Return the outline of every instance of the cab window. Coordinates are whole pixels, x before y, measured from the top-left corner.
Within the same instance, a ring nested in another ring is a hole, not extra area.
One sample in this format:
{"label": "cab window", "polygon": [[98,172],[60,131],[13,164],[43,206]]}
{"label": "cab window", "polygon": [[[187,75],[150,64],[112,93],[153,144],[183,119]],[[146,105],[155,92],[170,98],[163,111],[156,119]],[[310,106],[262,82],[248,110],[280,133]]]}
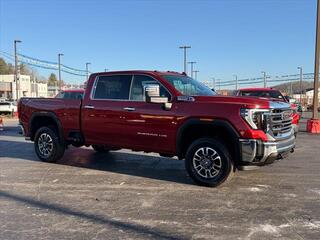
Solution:
{"label": "cab window", "polygon": [[167,90],[156,80],[151,77],[144,75],[134,75],[133,81],[132,83],[130,96],[130,100],[135,101],[145,101],[145,95],[144,90],[146,85],[152,84],[156,84],[160,85],[160,96],[163,97],[167,97],[169,101],[171,100],[171,96]]}

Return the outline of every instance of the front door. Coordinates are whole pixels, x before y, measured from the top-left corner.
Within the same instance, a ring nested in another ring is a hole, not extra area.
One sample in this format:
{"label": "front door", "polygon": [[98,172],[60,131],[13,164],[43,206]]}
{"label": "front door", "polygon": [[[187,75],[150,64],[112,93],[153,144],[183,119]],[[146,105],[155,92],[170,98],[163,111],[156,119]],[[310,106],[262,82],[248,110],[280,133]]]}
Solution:
{"label": "front door", "polygon": [[151,84],[156,84],[160,85],[160,95],[163,97],[168,97],[169,101],[171,101],[171,96],[168,90],[163,87],[158,81],[150,76],[144,75],[134,75],[132,82],[130,94],[130,100],[125,108],[126,112],[124,118],[128,136],[127,144],[141,150],[168,153],[175,151],[176,127],[176,118],[174,112],[174,105],[170,110],[166,110],[162,104],[148,103],[145,101],[144,86]]}

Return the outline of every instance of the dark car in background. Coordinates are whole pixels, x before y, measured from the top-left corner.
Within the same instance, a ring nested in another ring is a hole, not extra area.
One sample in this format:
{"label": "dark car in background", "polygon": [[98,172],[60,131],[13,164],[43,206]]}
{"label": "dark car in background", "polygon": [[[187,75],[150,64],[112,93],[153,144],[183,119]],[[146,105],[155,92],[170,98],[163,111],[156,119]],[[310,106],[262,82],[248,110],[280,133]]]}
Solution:
{"label": "dark car in background", "polygon": [[57,94],[55,98],[68,99],[82,99],[85,91],[84,89],[69,89],[67,90],[63,90],[59,93]]}

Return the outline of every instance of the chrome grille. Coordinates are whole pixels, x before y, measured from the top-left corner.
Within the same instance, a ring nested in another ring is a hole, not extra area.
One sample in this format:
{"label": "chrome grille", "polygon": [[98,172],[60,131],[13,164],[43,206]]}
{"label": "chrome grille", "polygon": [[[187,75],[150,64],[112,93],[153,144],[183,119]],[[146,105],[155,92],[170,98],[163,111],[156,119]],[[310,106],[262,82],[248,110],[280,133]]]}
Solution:
{"label": "chrome grille", "polygon": [[270,129],[273,134],[274,137],[280,137],[284,134],[289,133],[292,129],[292,110],[288,109],[274,109],[271,111],[270,118]]}

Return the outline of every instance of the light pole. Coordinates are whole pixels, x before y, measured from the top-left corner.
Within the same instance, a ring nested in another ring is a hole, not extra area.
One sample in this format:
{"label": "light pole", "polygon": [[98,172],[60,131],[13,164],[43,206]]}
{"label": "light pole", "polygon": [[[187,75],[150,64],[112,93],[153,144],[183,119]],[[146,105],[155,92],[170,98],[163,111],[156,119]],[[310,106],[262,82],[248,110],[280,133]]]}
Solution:
{"label": "light pole", "polygon": [[268,87],[267,86],[266,72],[264,71],[262,71],[264,82],[264,88]]}
{"label": "light pole", "polygon": [[211,79],[213,80],[212,85],[213,83],[212,88],[215,89],[216,87],[216,81],[214,77]]}
{"label": "light pole", "polygon": [[221,84],[220,86],[221,80],[222,79],[216,79],[218,80],[218,84],[219,92],[221,89]]}
{"label": "light pole", "polygon": [[315,119],[318,123],[319,124],[318,103],[319,103],[318,97],[319,81],[319,64],[320,44],[320,33],[319,29],[320,25],[320,0],[318,0],[317,3],[317,15],[316,34],[316,45],[315,60],[315,64],[314,83],[314,87],[313,110],[313,119]]}
{"label": "light pole", "polygon": [[194,61],[189,62],[187,63],[191,65],[191,70],[190,68],[191,72],[191,78],[193,78],[193,67],[195,63],[196,65],[196,62]]}
{"label": "light pole", "polygon": [[105,72],[106,72],[110,69],[105,68],[104,71]]}
{"label": "light pole", "polygon": [[302,104],[302,87],[303,75],[303,71],[302,67],[298,67],[296,68],[300,70],[300,88],[299,86],[300,90],[299,89],[300,92],[300,104]]}
{"label": "light pole", "polygon": [[88,81],[89,75],[89,73],[88,66],[92,63],[88,62],[86,64],[86,77]]}
{"label": "light pole", "polygon": [[61,74],[61,56],[65,55],[61,53],[58,53],[58,77],[59,87],[59,91],[63,90],[62,89],[62,85]]}
{"label": "light pole", "polygon": [[14,73],[15,71],[14,78],[16,86],[16,99],[18,102],[19,96],[19,87],[18,80],[19,82],[18,71],[20,76],[20,71],[18,69],[18,64],[17,47],[17,43],[21,43],[23,41],[18,40],[14,40],[14,56],[15,60]]}
{"label": "light pole", "polygon": [[184,73],[188,74],[187,73],[187,49],[191,48],[191,46],[180,46],[179,48],[184,50]]}
{"label": "light pole", "polygon": [[195,74],[195,80],[197,80],[197,75],[199,71],[197,70],[193,71]]}
{"label": "light pole", "polygon": [[236,74],[234,74],[235,79],[236,83],[235,85],[235,89],[238,90],[238,79]]}

